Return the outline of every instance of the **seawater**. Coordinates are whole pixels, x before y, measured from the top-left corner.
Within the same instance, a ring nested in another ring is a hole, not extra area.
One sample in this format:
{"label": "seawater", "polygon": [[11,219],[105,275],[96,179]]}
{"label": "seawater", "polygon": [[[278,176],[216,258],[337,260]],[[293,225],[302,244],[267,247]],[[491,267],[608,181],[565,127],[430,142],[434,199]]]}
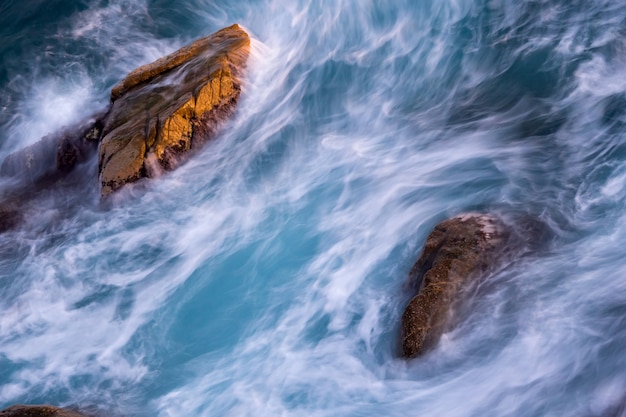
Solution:
{"label": "seawater", "polygon": [[[619,416],[626,389],[626,269],[623,246],[626,242],[626,4],[617,1],[513,0],[326,0],[177,0],[6,0],[0,6],[0,159],[106,107],[111,87],[129,71],[234,22],[243,25],[255,39],[239,109],[220,137],[178,170],[140,187],[128,187],[107,205],[100,204],[95,162],[81,168],[94,185],[74,192],[63,189],[41,194],[21,229],[0,236],[0,408],[16,403],[52,403],[122,416]],[[441,220],[464,211],[515,213],[541,220],[552,232],[548,244],[490,277],[473,290],[467,315],[428,355],[406,363],[398,357],[399,320],[407,298],[401,287],[430,230]],[[0,192],[11,185],[3,178]]]}

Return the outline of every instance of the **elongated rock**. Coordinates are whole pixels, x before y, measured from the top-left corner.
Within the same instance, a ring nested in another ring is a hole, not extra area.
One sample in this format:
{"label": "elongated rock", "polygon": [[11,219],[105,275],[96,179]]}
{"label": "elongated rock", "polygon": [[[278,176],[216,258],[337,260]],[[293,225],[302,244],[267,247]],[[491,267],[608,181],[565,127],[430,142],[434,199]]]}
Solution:
{"label": "elongated rock", "polygon": [[99,171],[102,195],[106,195],[129,183],[145,177],[155,176],[163,170],[170,170],[176,167],[188,153],[216,135],[220,123],[232,115],[241,91],[240,75],[249,55],[250,39],[246,32],[238,25],[233,25],[195,42],[167,56],[133,71],[111,91],[111,107],[104,121],[103,137],[99,152]]}
{"label": "elongated rock", "polygon": [[0,411],[0,417],[85,417],[84,415],[77,412],[48,405],[15,405]]}
{"label": "elongated rock", "polygon": [[402,316],[402,357],[413,358],[425,352],[437,342],[450,320],[450,307],[463,286],[495,265],[499,259],[510,233],[504,223],[496,217],[488,214],[471,213],[449,219],[437,225],[428,237],[422,254],[410,272],[409,277],[410,288],[418,293],[411,299]]}

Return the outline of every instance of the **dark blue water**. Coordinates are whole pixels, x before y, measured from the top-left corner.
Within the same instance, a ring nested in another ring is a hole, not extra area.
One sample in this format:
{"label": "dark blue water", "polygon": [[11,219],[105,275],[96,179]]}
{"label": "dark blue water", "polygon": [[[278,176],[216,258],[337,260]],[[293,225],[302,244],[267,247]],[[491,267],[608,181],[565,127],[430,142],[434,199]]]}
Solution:
{"label": "dark blue water", "polygon": [[[29,0],[0,3],[0,160],[53,131],[105,109],[111,87],[131,70],[231,23],[241,23],[255,40],[239,110],[223,135],[185,166],[139,189],[129,187],[107,208],[99,204],[95,164],[81,168],[83,177],[93,176],[93,186],[77,193],[63,188],[42,193],[19,230],[0,236],[0,407],[20,402],[71,405],[127,416],[595,416],[617,412],[626,392],[626,263],[626,5],[616,1],[502,0],[375,1],[371,0],[111,1]],[[469,210],[516,213],[542,220],[553,233],[549,245],[492,276],[473,292],[468,315],[426,356],[408,363],[397,358],[398,323],[407,298],[401,287],[429,232],[439,220]],[[0,195],[12,184],[0,180]]]}

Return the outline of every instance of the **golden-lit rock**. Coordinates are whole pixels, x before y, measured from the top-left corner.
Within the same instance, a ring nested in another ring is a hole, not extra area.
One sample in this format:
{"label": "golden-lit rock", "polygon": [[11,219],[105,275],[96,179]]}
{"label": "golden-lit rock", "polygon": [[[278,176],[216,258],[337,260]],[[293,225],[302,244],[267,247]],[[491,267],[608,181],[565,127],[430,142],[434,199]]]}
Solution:
{"label": "golden-lit rock", "polygon": [[241,91],[240,77],[249,55],[250,39],[246,32],[238,25],[233,25],[195,42],[163,58],[134,70],[112,90],[110,110],[104,120],[103,138],[101,142],[99,154],[99,171],[102,195],[106,195],[131,182],[155,175],[161,170],[172,170],[184,159],[188,153],[216,135],[219,125],[233,113]]}

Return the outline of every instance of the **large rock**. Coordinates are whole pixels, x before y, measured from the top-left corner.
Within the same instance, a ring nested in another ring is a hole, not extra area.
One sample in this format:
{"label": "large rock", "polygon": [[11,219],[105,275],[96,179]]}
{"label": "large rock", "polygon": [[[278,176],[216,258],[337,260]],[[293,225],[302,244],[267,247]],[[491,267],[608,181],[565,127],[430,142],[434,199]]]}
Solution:
{"label": "large rock", "polygon": [[0,411],[0,417],[84,417],[86,416],[77,412],[48,405],[15,405]]}
{"label": "large rock", "polygon": [[170,170],[177,166],[188,152],[215,136],[220,123],[233,112],[241,91],[240,75],[249,55],[250,39],[246,32],[237,24],[195,42],[153,63],[141,67],[132,72],[111,91],[111,107],[104,121],[103,137],[99,153],[99,171],[102,195],[106,195],[129,183],[145,177],[155,176],[163,170]]}
{"label": "large rock", "polygon": [[503,222],[496,217],[488,214],[471,213],[449,219],[437,225],[428,237],[422,254],[409,273],[409,285],[412,291],[418,293],[410,301],[402,317],[402,357],[412,358],[425,352],[437,342],[450,321],[450,309],[461,288],[473,279],[483,274],[496,265],[504,252],[504,248],[510,236],[510,232]]}

